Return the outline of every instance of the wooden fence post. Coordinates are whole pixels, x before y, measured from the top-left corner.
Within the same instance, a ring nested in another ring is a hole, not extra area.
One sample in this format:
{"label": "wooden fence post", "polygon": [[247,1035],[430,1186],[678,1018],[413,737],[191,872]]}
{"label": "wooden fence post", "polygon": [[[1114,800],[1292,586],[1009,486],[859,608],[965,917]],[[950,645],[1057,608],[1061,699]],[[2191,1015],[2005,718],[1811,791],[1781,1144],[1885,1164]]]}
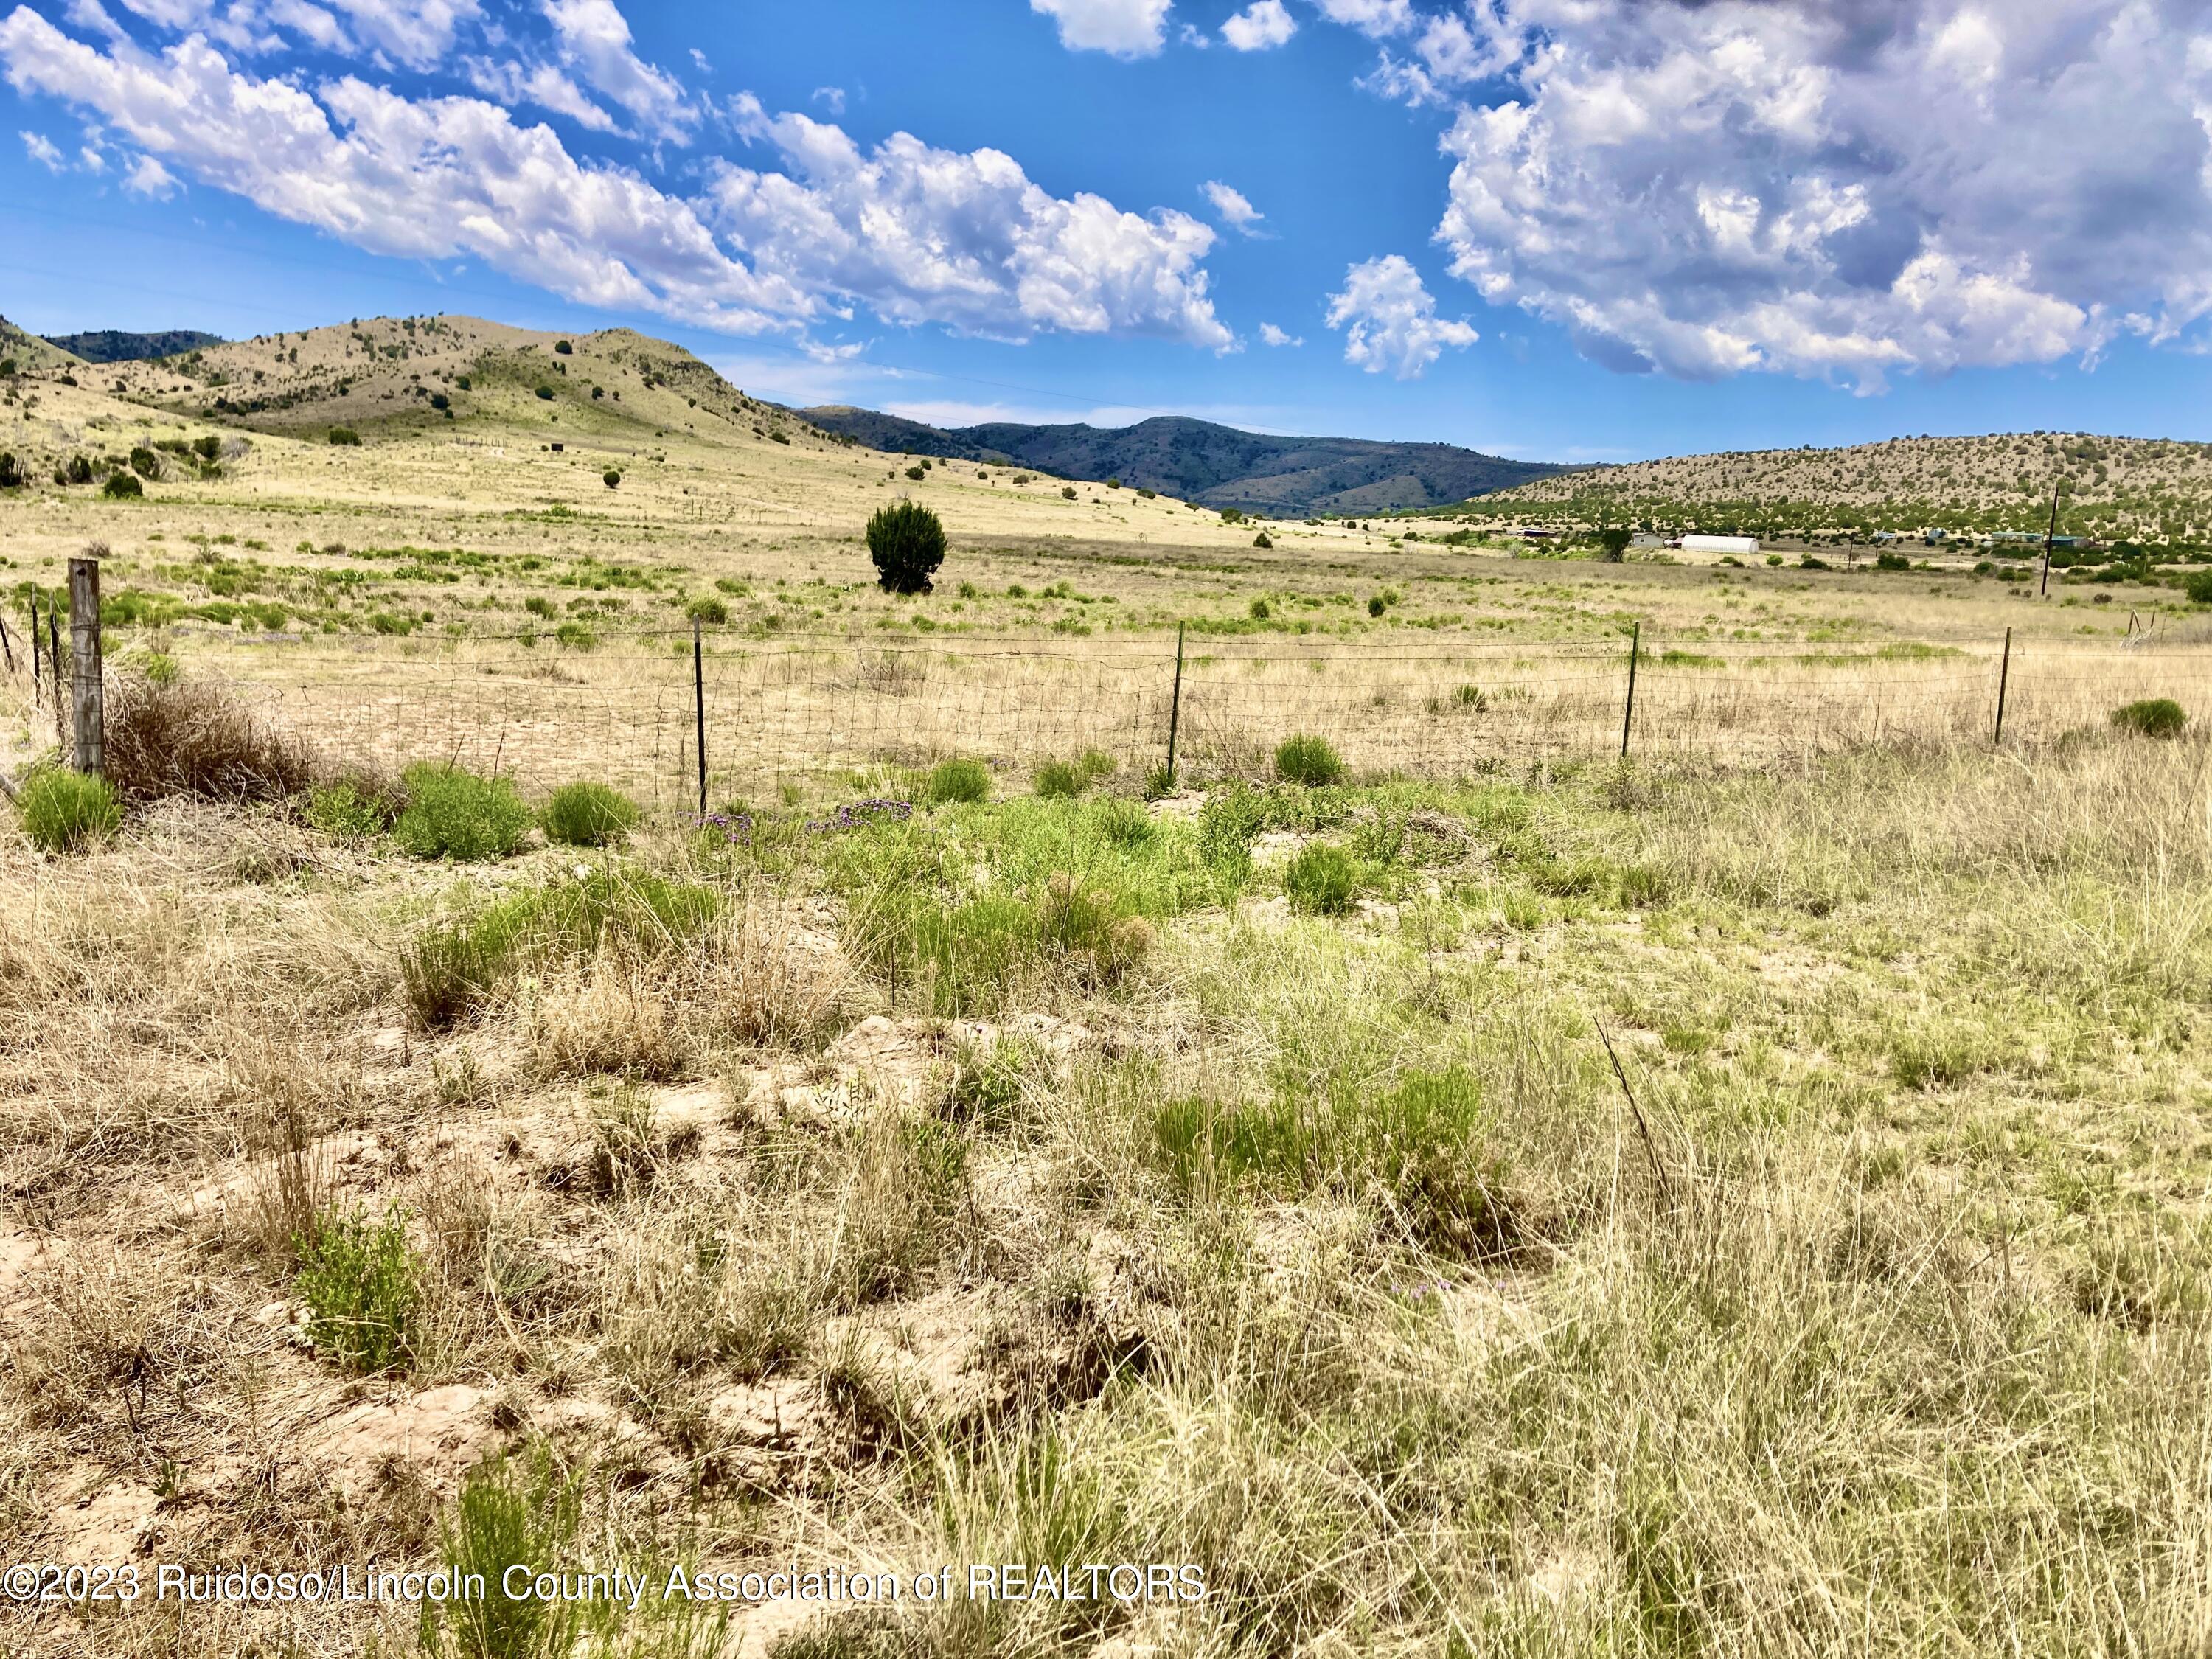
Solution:
{"label": "wooden fence post", "polygon": [[1992,745],[2001,745],[2008,681],[2009,656],[2013,629],[2008,626],[2006,630],[2001,661],[2000,682],[1998,689]]}
{"label": "wooden fence post", "polygon": [[1620,755],[1624,760],[1628,757],[1638,659],[1640,653],[1640,619],[1632,625],[1630,663],[1621,738]]}
{"label": "wooden fence post", "polygon": [[1168,737],[1166,772],[1168,786],[1171,790],[1176,787],[1179,726],[1180,690],[1182,676],[1184,647],[1184,623],[1178,622],[1174,675],[1171,698],[1170,730]]}
{"label": "wooden fence post", "polygon": [[698,811],[702,823],[708,813],[708,769],[705,749],[706,733],[703,694],[703,655],[702,620],[694,617],[694,683]]}
{"label": "wooden fence post", "polygon": [[0,616],[0,655],[4,655],[6,670],[11,678],[15,670],[12,652],[12,646],[3,617]]}
{"label": "wooden fence post", "polygon": [[100,612],[99,560],[90,557],[74,557],[69,566],[71,610],[73,754],[76,771],[99,776],[104,771],[104,706],[101,628]]}
{"label": "wooden fence post", "polygon": [[37,592],[34,587],[30,597],[30,619],[29,629],[32,653],[31,666],[33,706],[34,711],[43,706],[43,668]]}

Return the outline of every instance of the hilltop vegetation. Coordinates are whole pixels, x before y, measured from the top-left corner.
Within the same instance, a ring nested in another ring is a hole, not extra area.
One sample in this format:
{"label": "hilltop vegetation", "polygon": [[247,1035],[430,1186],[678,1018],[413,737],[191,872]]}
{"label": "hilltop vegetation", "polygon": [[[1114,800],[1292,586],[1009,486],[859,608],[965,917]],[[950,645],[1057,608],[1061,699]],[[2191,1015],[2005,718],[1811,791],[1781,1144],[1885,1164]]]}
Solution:
{"label": "hilltop vegetation", "polygon": [[89,363],[161,358],[223,343],[222,336],[195,330],[172,330],[143,333],[104,329],[46,337],[47,343]]}
{"label": "hilltop vegetation", "polygon": [[1112,479],[1201,503],[1273,517],[1300,517],[1322,513],[1352,515],[1434,506],[1547,476],[1559,469],[1546,464],[1512,461],[1446,444],[1417,444],[1258,434],[1185,417],[1158,416],[1120,428],[998,422],[948,430],[870,410],[836,406],[806,410],[805,416],[824,430],[846,434],[881,450],[1036,468],[1066,477],[1097,481]]}
{"label": "hilltop vegetation", "polygon": [[1446,510],[1468,520],[1571,528],[1621,524],[1668,533],[1692,530],[1823,539],[1878,532],[2044,532],[2056,487],[2061,493],[2060,533],[2172,548],[2196,547],[2212,540],[2212,444],[2037,432],[1981,437],[1904,438],[1846,448],[1735,452],[1653,460],[1547,477]]}

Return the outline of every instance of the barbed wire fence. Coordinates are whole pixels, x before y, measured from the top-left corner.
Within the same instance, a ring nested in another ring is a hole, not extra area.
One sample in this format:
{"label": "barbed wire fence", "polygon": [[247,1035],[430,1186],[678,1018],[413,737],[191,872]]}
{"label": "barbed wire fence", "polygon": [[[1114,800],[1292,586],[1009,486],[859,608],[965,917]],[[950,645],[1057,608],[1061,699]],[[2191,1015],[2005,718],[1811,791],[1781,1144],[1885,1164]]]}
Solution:
{"label": "barbed wire fence", "polygon": [[1151,778],[1167,767],[1171,727],[1181,781],[1267,775],[1275,745],[1293,734],[1326,738],[1353,773],[1449,777],[1629,755],[1728,768],[1775,766],[1862,747],[1929,748],[1997,741],[2001,695],[2004,747],[2029,749],[2106,722],[2113,708],[2144,698],[2173,697],[2194,717],[2212,716],[2212,646],[2081,641],[1923,639],[1824,646],[1641,637],[1630,642],[1402,641],[1373,644],[1267,635],[1195,635],[1176,641],[995,635],[752,635],[708,628],[603,635],[586,651],[526,635],[447,640],[356,635],[208,654],[275,716],[331,753],[392,766],[431,759],[499,774],[539,792],[581,778],[611,782],[657,805],[696,808],[703,791],[711,805],[872,791],[890,769],[973,757],[1019,787],[1045,763],[1103,754],[1124,777]]}

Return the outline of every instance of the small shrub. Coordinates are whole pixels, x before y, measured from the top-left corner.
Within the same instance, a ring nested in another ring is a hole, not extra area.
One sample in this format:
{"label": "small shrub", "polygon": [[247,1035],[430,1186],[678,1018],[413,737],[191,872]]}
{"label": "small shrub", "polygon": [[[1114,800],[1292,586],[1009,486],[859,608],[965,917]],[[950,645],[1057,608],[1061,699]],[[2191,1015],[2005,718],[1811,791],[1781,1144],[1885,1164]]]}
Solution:
{"label": "small shrub", "polygon": [[535,396],[541,400],[552,401],[556,394],[550,386],[541,385],[533,389]]}
{"label": "small shrub", "polygon": [[2212,605],[2212,569],[2203,569],[2191,572],[2183,582],[2184,593],[2191,603],[2200,605]]}
{"label": "small shrub", "polygon": [[437,392],[430,395],[428,400],[429,405],[434,411],[444,412],[450,409],[450,399],[447,393]]}
{"label": "small shrub", "polygon": [[1249,613],[1252,620],[1263,622],[1271,619],[1272,611],[1269,602],[1264,599],[1255,599],[1249,604]]}
{"label": "small shrub", "polygon": [[1379,618],[1386,613],[1388,607],[1387,604],[1379,595],[1370,597],[1367,603],[1367,610],[1370,617]]}
{"label": "small shrub", "polygon": [[581,652],[587,652],[595,648],[599,641],[597,634],[581,622],[572,620],[562,623],[555,631],[555,639],[563,647]]}
{"label": "small shrub", "polygon": [[110,475],[102,488],[103,496],[116,499],[135,499],[143,497],[143,489],[138,477],[132,472],[119,471]]}
{"label": "small shrub", "polygon": [[1071,501],[1077,499],[1077,489],[1072,486],[1063,486],[1060,492],[1063,498]]}
{"label": "small shrub", "polygon": [[556,341],[554,348],[555,353],[563,356],[571,355],[573,350],[572,343],[565,338]]}
{"label": "small shrub", "polygon": [[719,625],[728,623],[730,617],[728,606],[721,599],[712,596],[705,596],[690,600],[685,608],[685,617],[708,624]]}
{"label": "small shrub", "polygon": [[393,833],[403,851],[416,858],[473,861],[507,856],[522,847],[532,824],[532,815],[506,780],[485,780],[458,767],[426,763],[409,768],[404,777],[409,802],[393,824]]}
{"label": "small shrub", "polygon": [[28,482],[27,475],[15,455],[11,452],[0,452],[0,489],[15,489],[21,488]]}
{"label": "small shrub", "polygon": [[362,441],[357,431],[350,428],[333,425],[328,431],[328,441],[331,446],[351,447],[359,447]]}
{"label": "small shrub", "polygon": [[1268,535],[1263,531],[1256,535],[1252,544],[1256,549],[1265,550],[1271,549],[1273,544]]}
{"label": "small shrub", "polygon": [[1340,847],[1316,841],[1303,848],[1290,861],[1285,872],[1285,890],[1293,908],[1303,913],[1328,915],[1342,915],[1351,908],[1360,883],[1358,866]]}
{"label": "small shrub", "polygon": [[67,482],[72,485],[83,485],[92,483],[94,474],[89,459],[82,454],[76,454],[70,458],[66,469]]}
{"label": "small shrub", "polygon": [[522,1567],[531,1579],[565,1566],[581,1521],[582,1486],[574,1475],[560,1470],[542,1444],[526,1463],[500,1455],[477,1465],[463,1477],[458,1498],[439,1531],[442,1565],[460,1582],[480,1577],[489,1591],[484,1596],[427,1599],[421,1604],[420,1646],[433,1659],[517,1659],[568,1654],[579,1644],[584,1604],[528,1595],[508,1597],[501,1580],[511,1567]]}
{"label": "small shrub", "polygon": [[908,594],[930,592],[946,550],[946,539],[941,521],[933,511],[915,502],[902,501],[878,509],[868,520],[866,533],[872,561],[878,573],[878,585],[887,592]]}
{"label": "small shrub", "polygon": [[546,805],[543,822],[549,842],[560,845],[597,848],[621,840],[637,823],[641,814],[636,804],[612,787],[592,782],[574,782],[556,789]]}
{"label": "small shrub", "polygon": [[523,607],[527,613],[550,620],[557,615],[557,608],[550,599],[543,596],[532,595],[525,599]]}
{"label": "small shrub", "polygon": [[1345,773],[1343,763],[1333,747],[1324,739],[1314,735],[1295,735],[1285,739],[1276,749],[1274,761],[1276,773],[1283,781],[1311,787],[1334,785],[1341,781]]}
{"label": "small shrub", "polygon": [[611,489],[617,488],[622,481],[622,473],[617,469],[608,469],[603,475],[603,482],[606,488]]}
{"label": "small shrub", "polygon": [[105,779],[58,768],[37,772],[22,787],[17,809],[24,834],[42,851],[57,854],[73,851],[112,833],[119,826],[121,813],[115,791]]}
{"label": "small shrub", "polygon": [[219,682],[179,676],[173,660],[163,657],[115,678],[107,701],[103,757],[107,775],[124,796],[145,800],[174,794],[226,802],[285,800],[309,789],[313,772],[313,756],[304,742],[260,716]]}
{"label": "small shrub", "polygon": [[905,469],[905,476],[911,481],[919,482],[923,480],[927,475],[923,468],[919,465],[913,465]]}
{"label": "small shrub", "polygon": [[149,480],[158,480],[161,476],[162,471],[158,455],[152,449],[143,447],[134,447],[130,453],[129,460],[131,470],[143,478]]}
{"label": "small shrub", "polygon": [[933,807],[951,803],[975,803],[988,799],[992,790],[989,769],[981,763],[974,759],[957,758],[942,762],[929,773],[921,793],[926,805]]}
{"label": "small shrub", "polygon": [[2167,697],[2137,701],[2112,710],[2109,719],[2115,727],[2156,739],[2179,735],[2189,723],[2187,714],[2178,702]]}
{"label": "small shrub", "polygon": [[314,1238],[298,1242],[303,1266],[295,1280],[295,1291],[309,1310],[305,1332],[314,1346],[365,1375],[392,1370],[408,1357],[417,1296],[418,1267],[406,1237],[404,1217],[395,1211],[374,1226],[358,1212],[352,1218],[323,1217]]}
{"label": "small shrub", "polygon": [[396,815],[389,799],[350,780],[312,788],[304,816],[311,827],[331,839],[349,843],[369,841],[390,829]]}
{"label": "small shrub", "polygon": [[1911,569],[1911,561],[1907,556],[1896,551],[1884,551],[1877,555],[1874,563],[1874,568],[1885,571],[1905,571]]}

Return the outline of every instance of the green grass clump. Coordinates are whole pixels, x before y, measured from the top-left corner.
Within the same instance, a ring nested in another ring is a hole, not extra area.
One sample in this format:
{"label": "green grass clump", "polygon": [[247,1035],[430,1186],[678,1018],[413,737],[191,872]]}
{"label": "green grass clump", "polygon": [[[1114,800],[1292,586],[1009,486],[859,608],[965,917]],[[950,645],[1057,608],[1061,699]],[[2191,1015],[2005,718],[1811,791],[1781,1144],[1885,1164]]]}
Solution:
{"label": "green grass clump", "polygon": [[571,620],[561,623],[555,630],[555,640],[563,647],[581,652],[593,650],[599,642],[599,637],[595,632],[580,622]]}
{"label": "green grass clump", "polygon": [[102,495],[110,498],[124,498],[137,499],[143,496],[143,488],[138,477],[131,472],[118,470],[109,476],[102,488]]}
{"label": "green grass clump", "polygon": [[1351,909],[1360,884],[1360,871],[1356,862],[1341,848],[1328,842],[1312,842],[1291,858],[1285,870],[1285,886],[1293,908],[1304,914],[1340,915]]}
{"label": "green grass clump", "polygon": [[1517,1231],[1505,1194],[1504,1168],[1484,1145],[1486,1120],[1479,1080],[1463,1066],[1411,1072],[1381,1090],[1347,1086],[1340,1078],[1322,1091],[1285,1086],[1256,1103],[1224,1103],[1197,1097],[1174,1100],[1158,1109],[1152,1123],[1156,1151],[1179,1190],[1197,1193],[1248,1184],[1288,1197],[1328,1191],[1350,1198],[1379,1197],[1399,1210],[1425,1240],[1477,1257],[1502,1254]]}
{"label": "green grass clump", "polygon": [[526,968],[589,958],[609,944],[643,956],[696,939],[720,910],[714,890],[632,870],[600,868],[580,880],[564,881],[494,903],[470,916],[424,928],[401,953],[402,982],[410,1014],[422,1029],[449,1029],[475,1014]]}
{"label": "green grass clump", "polygon": [[315,1347],[366,1375],[392,1370],[409,1356],[413,1317],[418,1300],[418,1267],[406,1236],[404,1217],[395,1211],[374,1226],[359,1212],[349,1218],[322,1217],[313,1238],[296,1241],[302,1264],[295,1281],[295,1291],[309,1310],[305,1332]]}
{"label": "green grass clump", "polygon": [[962,757],[942,762],[927,775],[922,792],[925,805],[933,807],[953,803],[972,804],[988,800],[992,789],[989,770],[981,762]]}
{"label": "green grass clump", "polygon": [[391,829],[396,817],[392,802],[382,794],[352,781],[343,781],[332,784],[315,787],[310,791],[305,814],[308,825],[334,840],[355,843],[371,840]]}
{"label": "green grass clump", "polygon": [[477,861],[507,856],[521,848],[532,826],[532,816],[507,781],[483,779],[459,767],[422,763],[408,769],[404,778],[409,802],[392,826],[395,838],[404,852],[416,858]]}
{"label": "green grass clump", "polygon": [[2178,735],[2185,728],[2189,719],[2181,706],[2170,697],[2136,701],[2112,710],[2109,719],[2114,727],[2160,739]]}
{"label": "green grass clump", "polygon": [[1096,749],[1088,750],[1073,762],[1051,761],[1042,763],[1036,770],[1034,787],[1037,795],[1048,799],[1072,799],[1115,772],[1117,764],[1113,757]]}
{"label": "green grass clump", "polygon": [[621,840],[638,822],[641,814],[636,804],[611,786],[590,782],[574,782],[558,788],[548,802],[542,818],[548,841],[557,845],[597,848]]}
{"label": "green grass clump", "polygon": [[114,789],[104,779],[63,768],[37,772],[23,785],[18,804],[19,820],[25,834],[40,850],[54,854],[74,851],[113,833],[120,824],[121,811]]}
{"label": "green grass clump", "polygon": [[1334,785],[1342,781],[1346,770],[1340,757],[1326,740],[1313,735],[1295,735],[1286,738],[1275,749],[1274,763],[1276,773],[1285,781],[1309,787]]}

